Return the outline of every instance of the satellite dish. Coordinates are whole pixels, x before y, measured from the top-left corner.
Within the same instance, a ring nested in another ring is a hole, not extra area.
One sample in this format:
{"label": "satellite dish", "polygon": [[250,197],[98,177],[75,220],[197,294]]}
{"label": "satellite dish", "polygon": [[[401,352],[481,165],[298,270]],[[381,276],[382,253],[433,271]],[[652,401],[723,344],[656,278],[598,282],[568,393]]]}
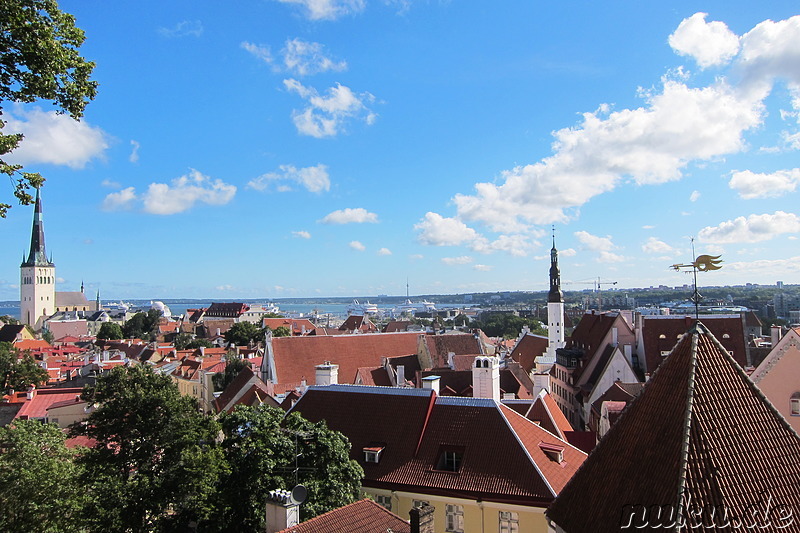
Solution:
{"label": "satellite dish", "polygon": [[307,489],[303,485],[299,484],[292,489],[291,494],[291,499],[293,503],[297,504],[301,504],[306,500],[307,496]]}

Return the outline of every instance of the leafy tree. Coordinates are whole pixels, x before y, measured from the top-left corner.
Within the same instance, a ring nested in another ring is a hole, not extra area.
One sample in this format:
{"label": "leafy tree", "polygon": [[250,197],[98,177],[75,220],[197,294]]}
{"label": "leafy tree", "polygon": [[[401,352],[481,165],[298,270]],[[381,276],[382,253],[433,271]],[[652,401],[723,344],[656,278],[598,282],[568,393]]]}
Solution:
{"label": "leafy tree", "polygon": [[264,337],[265,331],[253,323],[244,321],[235,323],[224,335],[225,341],[229,343],[233,343],[238,346],[243,346],[252,343],[257,344]]}
{"label": "leafy tree", "polygon": [[47,382],[49,378],[47,371],[39,365],[29,352],[19,358],[17,352],[10,343],[0,343],[0,386],[2,386],[2,391],[12,390],[24,390],[33,385],[39,386]]}
{"label": "leafy tree", "polygon": [[182,350],[186,349],[188,345],[193,340],[193,335],[189,333],[179,333],[174,339],[172,343],[174,347],[178,350]]}
{"label": "leafy tree", "polygon": [[[60,113],[66,113],[76,120],[82,116],[87,103],[95,97],[97,83],[89,79],[95,64],[80,57],[79,50],[85,39],[83,31],[74,25],[74,16],[59,10],[57,0],[3,0],[0,4],[0,113],[7,102],[30,103],[42,100],[50,100]],[[7,175],[13,183],[15,196],[22,205],[29,205],[34,199],[28,192],[31,187],[40,187],[45,179],[37,173],[22,172],[22,166],[9,164],[0,158],[0,173]],[[23,136],[19,134],[0,134],[0,156],[4,156],[17,148]],[[0,217],[5,217],[10,204],[0,203]],[[6,123],[0,120],[0,132]]]}
{"label": "leafy tree", "polygon": [[233,352],[229,352],[226,356],[226,363],[224,372],[219,373],[212,375],[212,381],[214,385],[215,391],[224,391],[227,386],[234,380],[241,370],[252,365],[247,361],[237,354]]}
{"label": "leafy tree", "polygon": [[116,323],[112,322],[104,322],[101,326],[97,334],[97,338],[105,340],[119,340],[123,338],[123,331],[120,325]]}
{"label": "leafy tree", "polygon": [[201,338],[198,338],[193,340],[186,345],[185,349],[196,349],[201,347],[208,348],[214,347],[210,340]]}
{"label": "leafy tree", "polygon": [[284,318],[284,315],[278,313],[270,312],[265,314],[264,313],[264,318]]}
{"label": "leafy tree", "polygon": [[125,338],[141,338],[146,340],[150,340],[154,339],[157,330],[158,322],[161,316],[161,312],[155,309],[151,309],[145,313],[141,312],[134,314],[123,326],[123,334]]}
{"label": "leafy tree", "polygon": [[495,337],[513,338],[518,336],[524,326],[528,326],[533,334],[547,335],[546,329],[538,320],[531,318],[523,318],[510,313],[498,313],[490,314],[486,319],[475,323],[475,327],[482,329],[488,336]]}
{"label": "leafy tree", "polygon": [[[355,501],[358,497],[363,470],[357,463],[349,458],[350,444],[342,434],[328,429],[324,422],[313,424],[295,413],[285,418],[282,410],[264,405],[257,407],[240,406],[233,413],[221,415],[224,437],[222,445],[230,472],[220,480],[216,508],[210,528],[221,531],[254,532],[264,530],[264,502],[270,490],[281,488],[290,489],[298,482],[308,488],[308,498],[301,508],[301,518],[304,520]],[[295,459],[298,469],[295,473]]]}
{"label": "leafy tree", "polygon": [[78,467],[74,464],[72,452],[65,447],[65,435],[57,426],[34,420],[16,420],[13,427],[0,427],[0,480],[0,487],[5,487],[0,493],[0,531],[78,532],[82,530],[79,518],[84,493],[78,485]]}
{"label": "leafy tree", "polygon": [[215,419],[201,415],[194,399],[180,394],[176,386],[168,376],[155,374],[149,366],[140,365],[132,367],[118,367],[100,377],[95,387],[84,390],[84,398],[100,405],[88,418],[85,425],[73,427],[73,434],[87,435],[98,442],[78,459],[84,468],[82,480],[90,500],[85,508],[85,516],[93,529],[104,531],[173,531],[186,528],[188,523],[200,521],[210,513],[209,505],[216,481],[225,467],[219,446],[215,443],[220,427]]}
{"label": "leafy tree", "polygon": [[288,327],[284,326],[280,326],[273,330],[273,336],[276,337],[284,337],[291,336],[291,331]]}
{"label": "leafy tree", "polygon": [[0,316],[0,321],[4,324],[11,325],[15,325],[19,324],[19,321],[15,318],[9,315],[4,315]]}
{"label": "leafy tree", "polygon": [[44,329],[41,334],[41,338],[49,344],[52,344],[54,341],[54,337],[52,333],[49,329]]}

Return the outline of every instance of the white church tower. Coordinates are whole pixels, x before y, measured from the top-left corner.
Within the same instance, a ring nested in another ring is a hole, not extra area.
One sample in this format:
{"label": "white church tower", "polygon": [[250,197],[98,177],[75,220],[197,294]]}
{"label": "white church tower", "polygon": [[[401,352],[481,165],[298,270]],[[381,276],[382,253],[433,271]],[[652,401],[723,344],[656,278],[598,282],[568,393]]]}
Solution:
{"label": "white church tower", "polygon": [[39,189],[37,187],[33,223],[29,256],[21,263],[20,284],[20,296],[21,322],[28,325],[37,330],[41,328],[43,319],[52,315],[55,311],[56,304],[55,297],[55,265],[48,259],[46,254],[41,202]]}
{"label": "white church tower", "polygon": [[547,349],[544,354],[536,359],[537,369],[538,372],[547,372],[556,361],[556,350],[565,346],[564,321],[564,306],[563,295],[560,285],[560,271],[558,265],[558,253],[555,244],[555,238],[553,235],[553,245],[551,251],[550,282],[550,288],[548,296],[548,322],[547,326],[548,334],[548,344]]}

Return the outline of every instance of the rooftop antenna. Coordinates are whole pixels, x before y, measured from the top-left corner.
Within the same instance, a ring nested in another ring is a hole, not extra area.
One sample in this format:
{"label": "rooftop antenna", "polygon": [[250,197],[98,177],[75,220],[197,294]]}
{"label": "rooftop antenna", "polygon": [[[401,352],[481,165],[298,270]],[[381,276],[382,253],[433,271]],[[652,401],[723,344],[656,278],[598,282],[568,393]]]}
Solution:
{"label": "rooftop antenna", "polygon": [[676,271],[693,272],[693,294],[690,299],[695,305],[695,315],[696,321],[699,321],[699,303],[703,298],[698,289],[697,280],[697,271],[703,272],[722,268],[720,264],[723,262],[720,255],[715,256],[705,255],[695,256],[694,237],[691,238],[692,256],[695,258],[693,262],[688,264],[675,264],[670,267]]}

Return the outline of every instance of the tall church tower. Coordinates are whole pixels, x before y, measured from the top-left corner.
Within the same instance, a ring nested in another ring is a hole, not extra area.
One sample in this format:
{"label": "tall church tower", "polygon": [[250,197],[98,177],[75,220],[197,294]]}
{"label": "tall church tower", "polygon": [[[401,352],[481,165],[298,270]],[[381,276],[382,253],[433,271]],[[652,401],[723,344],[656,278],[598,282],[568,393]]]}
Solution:
{"label": "tall church tower", "polygon": [[47,318],[55,312],[55,265],[48,259],[46,254],[41,202],[39,189],[37,187],[33,223],[29,256],[21,263],[20,294],[21,322],[37,329],[41,328],[43,318]]}
{"label": "tall church tower", "polygon": [[556,349],[565,347],[564,334],[564,308],[563,295],[560,285],[560,271],[558,265],[558,252],[555,245],[555,238],[553,235],[553,245],[551,251],[551,264],[549,273],[550,279],[550,289],[548,295],[548,346],[544,355],[537,358],[537,371],[547,371],[556,362]]}

